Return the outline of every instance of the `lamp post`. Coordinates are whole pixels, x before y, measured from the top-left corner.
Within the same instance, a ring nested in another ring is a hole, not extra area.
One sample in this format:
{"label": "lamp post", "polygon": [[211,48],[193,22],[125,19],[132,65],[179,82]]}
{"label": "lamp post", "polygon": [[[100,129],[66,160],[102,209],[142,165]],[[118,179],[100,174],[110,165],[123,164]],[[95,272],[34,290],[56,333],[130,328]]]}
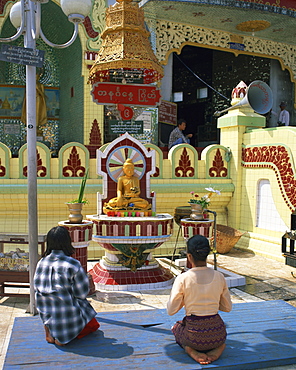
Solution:
{"label": "lamp post", "polygon": [[[28,222],[29,250],[30,306],[30,314],[36,314],[34,286],[33,279],[38,259],[38,229],[37,206],[37,166],[36,143],[36,128],[38,123],[36,121],[36,66],[26,65],[26,108],[27,142],[28,194]],[[17,29],[16,35],[6,38],[0,38],[0,42],[10,42],[15,40],[22,35],[24,36],[24,47],[32,49],[36,52],[36,41],[40,36],[44,42],[50,46],[56,48],[65,48],[71,45],[75,40],[78,34],[78,24],[84,21],[85,16],[89,14],[91,7],[91,0],[61,0],[61,6],[64,13],[68,16],[68,20],[74,24],[74,29],[72,37],[68,42],[59,45],[50,42],[43,33],[41,27],[41,4],[49,2],[46,0],[21,0],[12,6],[10,13],[10,19],[12,23]]]}

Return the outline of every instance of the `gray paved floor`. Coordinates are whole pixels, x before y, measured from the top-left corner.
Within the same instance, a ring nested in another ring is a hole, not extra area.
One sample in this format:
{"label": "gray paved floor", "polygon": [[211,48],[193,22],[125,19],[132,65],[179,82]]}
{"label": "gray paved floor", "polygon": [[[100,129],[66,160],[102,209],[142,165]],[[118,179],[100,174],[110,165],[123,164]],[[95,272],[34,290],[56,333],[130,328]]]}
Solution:
{"label": "gray paved floor", "polygon": [[[218,256],[218,267],[246,276],[246,285],[230,289],[232,299],[233,303],[248,302],[252,302],[260,300],[267,300],[282,299],[296,307],[296,280],[292,275],[293,272],[296,277],[296,269],[279,262],[255,255],[251,252],[233,249],[229,254]],[[137,310],[153,308],[165,308],[170,289],[163,290],[132,292],[98,292],[89,299],[91,303],[97,312],[127,310]],[[28,298],[14,297],[5,297],[0,300],[0,365],[2,369],[13,323],[15,317],[28,316],[26,312],[29,302]],[[296,369],[296,364],[275,368],[288,370]],[[212,257],[208,258],[211,262]]]}

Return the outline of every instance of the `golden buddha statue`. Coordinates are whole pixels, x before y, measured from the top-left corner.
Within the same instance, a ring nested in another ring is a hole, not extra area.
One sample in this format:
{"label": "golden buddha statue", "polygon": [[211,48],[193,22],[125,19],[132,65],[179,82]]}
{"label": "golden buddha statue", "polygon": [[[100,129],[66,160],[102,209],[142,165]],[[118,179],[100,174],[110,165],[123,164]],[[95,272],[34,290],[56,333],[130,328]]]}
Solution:
{"label": "golden buddha statue", "polygon": [[131,159],[127,159],[123,165],[123,169],[124,175],[118,178],[117,189],[117,197],[110,199],[109,202],[105,203],[103,209],[105,214],[111,210],[137,210],[146,211],[151,209],[151,204],[146,200],[139,197],[140,193],[140,183],[138,177],[134,176],[134,165]]}

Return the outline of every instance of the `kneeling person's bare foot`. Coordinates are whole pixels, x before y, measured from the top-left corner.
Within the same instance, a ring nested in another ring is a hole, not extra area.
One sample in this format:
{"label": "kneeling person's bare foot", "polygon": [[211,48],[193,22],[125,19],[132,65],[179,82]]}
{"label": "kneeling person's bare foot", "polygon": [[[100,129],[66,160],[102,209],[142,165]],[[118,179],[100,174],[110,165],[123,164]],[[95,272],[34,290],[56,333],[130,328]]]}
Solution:
{"label": "kneeling person's bare foot", "polygon": [[55,342],[55,340],[50,333],[49,329],[48,327],[44,325],[46,337],[46,341],[49,343],[54,344]]}
{"label": "kneeling person's bare foot", "polygon": [[207,351],[207,355],[209,359],[211,362],[215,361],[220,357],[224,350],[226,346],[225,342],[224,344],[219,347],[209,351],[208,353]]}
{"label": "kneeling person's bare foot", "polygon": [[211,361],[206,353],[203,353],[199,352],[192,348],[188,346],[185,346],[184,348],[186,353],[191,357],[197,362],[201,364],[210,364],[211,362]]}
{"label": "kneeling person's bare foot", "polygon": [[56,345],[60,346],[64,346],[66,345],[61,343],[56,339],[55,338],[54,342]]}

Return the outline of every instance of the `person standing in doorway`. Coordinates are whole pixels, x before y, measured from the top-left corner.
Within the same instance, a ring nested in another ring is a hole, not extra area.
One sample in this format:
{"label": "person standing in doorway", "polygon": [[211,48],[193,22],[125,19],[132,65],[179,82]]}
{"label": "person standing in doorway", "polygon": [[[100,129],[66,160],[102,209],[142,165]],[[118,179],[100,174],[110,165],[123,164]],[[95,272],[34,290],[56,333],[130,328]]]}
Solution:
{"label": "person standing in doorway", "polygon": [[289,112],[286,109],[286,104],[285,102],[281,102],[280,104],[280,108],[281,110],[279,114],[278,121],[278,126],[289,126],[290,116]]}
{"label": "person standing in doorway", "polygon": [[169,139],[168,149],[170,150],[172,147],[178,144],[187,143],[189,144],[190,142],[190,138],[194,135],[190,134],[185,135],[183,134],[183,130],[185,130],[186,126],[186,121],[183,119],[179,119],[177,123],[177,127],[171,132]]}

